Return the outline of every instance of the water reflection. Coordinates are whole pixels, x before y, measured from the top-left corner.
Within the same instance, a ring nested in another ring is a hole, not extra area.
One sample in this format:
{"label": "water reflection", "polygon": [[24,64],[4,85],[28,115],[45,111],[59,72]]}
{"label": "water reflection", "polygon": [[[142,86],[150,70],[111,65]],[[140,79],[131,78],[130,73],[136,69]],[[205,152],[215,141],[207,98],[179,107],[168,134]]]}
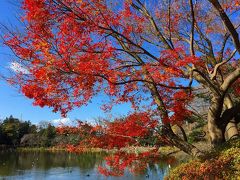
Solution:
{"label": "water reflection", "polygon": [[142,179],[162,179],[166,173],[168,169],[167,163],[161,162],[157,164],[149,164],[147,169],[144,174],[134,175],[130,173],[126,170],[124,177],[106,177],[100,174],[97,169],[99,165],[103,165],[104,161],[105,153],[86,153],[79,155],[70,153],[62,152],[43,152],[37,151],[25,152],[5,151],[0,153],[0,179],[57,179],[86,179],[90,180],[113,179],[131,179],[135,180]]}

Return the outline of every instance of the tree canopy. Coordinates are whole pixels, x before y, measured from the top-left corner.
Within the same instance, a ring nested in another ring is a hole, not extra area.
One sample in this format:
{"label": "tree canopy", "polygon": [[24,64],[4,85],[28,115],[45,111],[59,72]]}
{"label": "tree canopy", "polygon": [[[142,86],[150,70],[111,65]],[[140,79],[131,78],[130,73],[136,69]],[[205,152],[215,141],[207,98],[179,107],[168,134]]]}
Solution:
{"label": "tree canopy", "polygon": [[215,145],[238,135],[236,126],[239,121],[239,79],[240,75],[239,58],[240,47],[239,36],[239,0],[205,0],[201,1],[185,0],[160,0],[156,1],[126,0],[115,1],[101,0],[23,0],[22,5],[23,13],[20,18],[25,25],[24,31],[9,31],[5,36],[5,44],[10,47],[18,58],[19,64],[26,70],[15,73],[15,76],[9,79],[10,83],[18,85],[25,96],[33,99],[35,105],[52,107],[54,111],[60,111],[64,117],[72,108],[87,104],[91,98],[102,92],[111,97],[111,102],[104,107],[108,108],[117,103],[131,102],[134,109],[138,111],[143,111],[158,118],[162,133],[171,143],[189,154],[196,155],[199,151],[193,146],[183,140],[173,132],[171,126],[175,124],[181,125],[184,120],[194,113],[188,106],[195,96],[193,83],[203,86],[210,94],[210,106],[207,119],[211,142]]}

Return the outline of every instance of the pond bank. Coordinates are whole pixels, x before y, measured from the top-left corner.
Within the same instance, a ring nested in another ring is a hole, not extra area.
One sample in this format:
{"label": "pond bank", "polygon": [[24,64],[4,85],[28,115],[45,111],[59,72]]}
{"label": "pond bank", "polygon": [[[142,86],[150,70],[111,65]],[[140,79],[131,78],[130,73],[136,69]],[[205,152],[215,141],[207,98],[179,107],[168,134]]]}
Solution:
{"label": "pond bank", "polygon": [[[137,146],[139,147],[130,146],[132,147],[121,148],[120,150],[116,149],[112,149],[94,148],[81,148],[81,152],[101,152],[112,153],[120,151],[128,153],[142,153],[150,151],[154,149],[154,147],[145,147]],[[66,148],[56,147],[16,147],[18,148],[14,148],[18,151],[53,151],[51,152],[58,151],[67,151],[67,149]],[[173,155],[180,152],[177,148],[168,146],[164,146],[159,148],[158,152],[164,156],[171,155]]]}

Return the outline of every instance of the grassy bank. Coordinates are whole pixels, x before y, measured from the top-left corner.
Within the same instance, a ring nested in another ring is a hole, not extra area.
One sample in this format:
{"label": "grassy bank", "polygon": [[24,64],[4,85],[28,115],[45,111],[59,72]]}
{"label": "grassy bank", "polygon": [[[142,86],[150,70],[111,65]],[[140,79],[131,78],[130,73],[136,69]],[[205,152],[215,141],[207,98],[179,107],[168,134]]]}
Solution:
{"label": "grassy bank", "polygon": [[51,152],[58,151],[65,151],[65,149],[63,148],[49,147],[17,147],[16,150],[20,152],[35,151],[43,151],[41,152],[46,151],[53,151]]}
{"label": "grassy bank", "polygon": [[[19,151],[67,151],[67,149],[66,148],[56,147],[17,147],[16,149]],[[154,149],[154,147],[131,146],[123,148],[120,149],[120,150],[129,153],[140,153],[147,152]],[[164,146],[159,148],[158,152],[164,156],[169,155],[173,155],[179,152],[180,150],[176,149],[178,148],[168,146]],[[84,152],[117,152],[118,150],[119,149],[112,149],[94,148],[82,148],[80,149]]]}
{"label": "grassy bank", "polygon": [[[56,147],[19,147],[18,146],[17,151],[53,151],[51,152],[58,151],[67,151],[67,149],[66,148]],[[153,149],[152,147],[132,147],[133,146],[129,147],[123,148],[120,150],[129,153],[139,153],[146,152]],[[94,148],[81,148],[81,152],[102,152],[113,153],[119,151],[116,149],[112,149]],[[165,154],[166,154],[166,152],[162,153]]]}
{"label": "grassy bank", "polygon": [[[18,147],[16,150],[20,152],[35,151],[47,152],[51,152],[66,151],[67,153],[67,149],[66,148],[54,147]],[[96,152],[94,153],[101,152],[112,152],[112,150],[108,150],[99,148],[84,148],[83,147],[82,152],[94,152],[92,153]]]}

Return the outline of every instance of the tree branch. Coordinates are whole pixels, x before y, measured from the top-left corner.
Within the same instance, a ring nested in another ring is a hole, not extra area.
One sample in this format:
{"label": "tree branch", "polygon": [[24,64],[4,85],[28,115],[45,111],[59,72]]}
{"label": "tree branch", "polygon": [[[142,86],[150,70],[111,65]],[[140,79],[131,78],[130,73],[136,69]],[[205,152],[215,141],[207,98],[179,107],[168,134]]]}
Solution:
{"label": "tree branch", "polygon": [[224,24],[228,30],[231,35],[236,48],[239,53],[240,53],[240,44],[239,37],[238,33],[235,28],[231,21],[227,15],[224,11],[220,4],[218,0],[207,0],[213,5],[220,15],[221,18]]}
{"label": "tree branch", "polygon": [[220,89],[225,93],[229,88],[240,76],[240,68],[237,68],[237,69],[228,75],[221,86]]}
{"label": "tree branch", "polygon": [[237,51],[236,48],[232,53],[228,59],[224,60],[221,62],[215,65],[213,72],[208,75],[210,75],[210,79],[213,80],[215,79],[219,68],[223,65],[230,61],[231,59]]}
{"label": "tree branch", "polygon": [[194,28],[195,20],[194,9],[192,0],[189,0],[189,2],[191,9],[191,16],[192,18],[191,27],[190,42],[190,51],[192,56],[196,55],[195,54],[194,47]]}

